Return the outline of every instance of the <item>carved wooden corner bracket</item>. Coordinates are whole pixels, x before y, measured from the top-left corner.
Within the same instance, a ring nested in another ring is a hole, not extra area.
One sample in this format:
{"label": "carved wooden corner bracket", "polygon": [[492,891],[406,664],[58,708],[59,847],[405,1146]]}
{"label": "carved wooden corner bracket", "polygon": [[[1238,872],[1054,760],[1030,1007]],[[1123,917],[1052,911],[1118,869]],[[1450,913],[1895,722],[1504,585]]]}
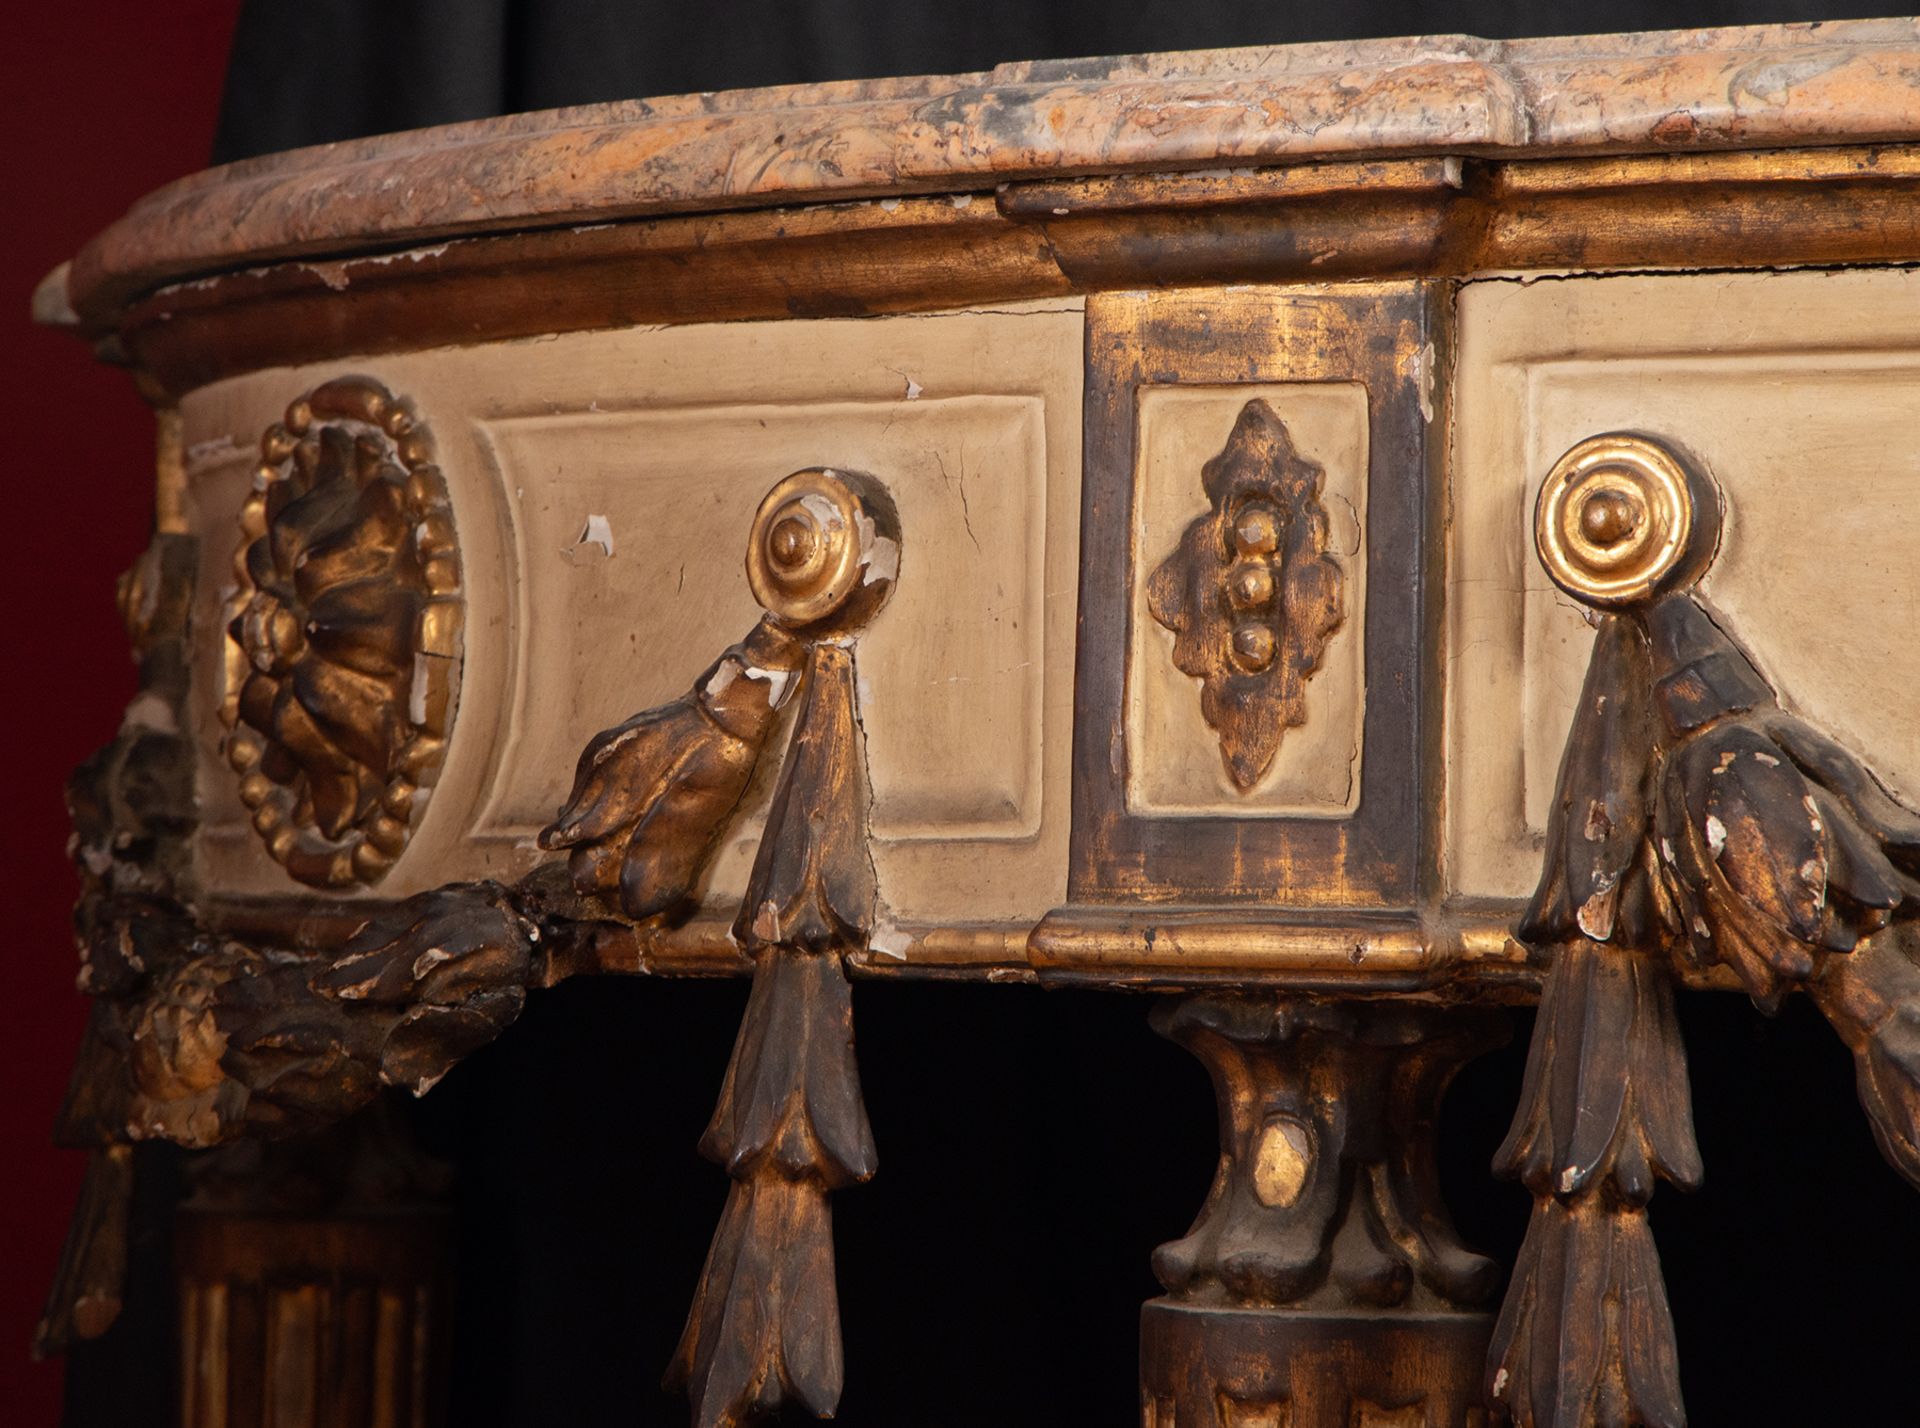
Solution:
{"label": "carved wooden corner bracket", "polygon": [[1518,934],[1550,959],[1518,1114],[1497,1164],[1532,1189],[1537,1203],[1490,1350],[1487,1391],[1520,1428],[1684,1424],[1674,1335],[1645,1209],[1659,1179],[1690,1189],[1701,1177],[1684,1057],[1673,1010],[1673,964],[1727,967],[1764,1009],[1794,989],[1807,990],[1855,1054],[1861,1098],[1889,1161],[1920,1185],[1920,814],[1897,802],[1857,758],[1786,711],[1747,655],[1691,591],[1714,559],[1722,523],[1719,494],[1701,468],[1663,444],[1640,435],[1608,434],[1579,443],[1549,473],[1536,506],[1535,543],[1553,581],[1598,614],[1596,644],[1561,766],[1541,880]]}
{"label": "carved wooden corner bracket", "polygon": [[801,706],[735,936],[757,961],[753,993],[705,1148],[736,1180],[673,1370],[692,1386],[699,1423],[734,1423],[790,1397],[830,1414],[842,1377],[826,1191],[873,1174],[874,1156],[853,1062],[850,993],[840,958],[867,945],[877,891],[867,845],[869,792],[856,705],[852,637],[884,604],[898,571],[901,533],[890,497],[871,476],[815,469],[788,476],[763,501],[750,538],[747,574],[767,616],[683,697],[596,736],[582,755],[571,796],[540,843],[569,850],[568,873],[544,866],[516,883],[447,884],[378,913],[331,958],[244,943],[209,932],[192,912],[185,875],[194,754],[184,736],[194,542],[162,534],[122,588],[143,686],[117,739],[74,775],[69,792],[84,892],[76,914],[84,988],[97,997],[58,1131],[61,1142],[91,1148],[94,1156],[36,1344],[45,1353],[105,1331],[119,1311],[134,1142],[157,1137],[199,1149],[241,1136],[295,1135],[345,1118],[389,1084],[420,1094],[512,1022],[543,973],[540,953],[614,917],[645,924],[679,916],[691,904],[700,872],[794,694]]}

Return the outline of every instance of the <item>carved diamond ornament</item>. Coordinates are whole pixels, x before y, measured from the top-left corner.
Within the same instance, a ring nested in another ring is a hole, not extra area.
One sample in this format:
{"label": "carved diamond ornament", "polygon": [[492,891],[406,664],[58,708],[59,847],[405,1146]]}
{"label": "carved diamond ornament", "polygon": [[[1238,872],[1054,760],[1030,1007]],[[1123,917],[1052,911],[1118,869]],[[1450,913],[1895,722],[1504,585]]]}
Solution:
{"label": "carved diamond ornament", "polygon": [[1255,399],[1244,406],[1223,450],[1203,467],[1202,481],[1212,508],[1188,525],[1175,551],[1153,573],[1146,588],[1151,615],[1175,634],[1173,658],[1179,670],[1202,681],[1202,714],[1218,735],[1227,770],[1237,790],[1253,788],[1271,765],[1286,730],[1305,722],[1305,685],[1320,666],[1327,643],[1345,618],[1341,568],[1327,551],[1330,519],[1319,498],[1325,472],[1298,454],[1285,425],[1265,400]]}
{"label": "carved diamond ornament", "polygon": [[438,773],[453,712],[461,646],[460,569],[447,493],[426,431],[407,405],[370,378],[348,377],[325,383],[297,401],[263,435],[253,491],[241,510],[243,541],[233,562],[237,589],[228,604],[224,721],[232,731],[226,748],[255,827],[271,855],[301,882],[322,887],[378,882],[403,851],[421,795]]}

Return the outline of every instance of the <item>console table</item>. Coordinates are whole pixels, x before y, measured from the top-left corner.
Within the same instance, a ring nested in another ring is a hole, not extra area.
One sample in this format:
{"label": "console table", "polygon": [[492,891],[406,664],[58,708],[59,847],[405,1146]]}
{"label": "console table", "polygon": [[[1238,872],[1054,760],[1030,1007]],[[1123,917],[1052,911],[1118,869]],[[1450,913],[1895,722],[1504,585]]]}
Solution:
{"label": "console table", "polygon": [[[48,1350],[102,1332],[120,1309],[134,1142],[161,1138],[198,1151],[175,1229],[186,1425],[433,1422],[451,1292],[431,1173],[377,1110],[384,1087],[420,1096],[560,979],[642,973],[751,976],[752,994],[702,1148],[732,1180],[672,1369],[703,1428],[835,1409],[843,1374],[828,1197],[852,1215],[878,1160],[855,1069],[851,980],[922,977],[1151,990],[1157,1029],[1201,1058],[1218,1088],[1221,1159],[1191,1233],[1152,1252],[1163,1293],[1141,1313],[1144,1428],[1558,1428],[1683,1422],[1675,1346],[1646,1207],[1700,1177],[1675,994],[1808,995],[1857,1059],[1860,1101],[1893,1168],[1920,1181],[1920,650],[1907,635],[1920,507],[1920,23],[1907,20],[1509,43],[1447,38],[1006,65],[987,73],[698,95],[524,115],[267,156],[183,179],[143,200],[42,285],[35,311],[128,368],[158,417],[154,541],[120,588],[142,686],[119,731],[71,781],[84,986],[96,1002],[58,1133],[92,1160],[41,1336]],[[1437,1192],[1433,1125],[1448,1080],[1537,999],[1527,1079],[1499,1165],[1536,1198],[1519,1262],[1501,1267],[1458,1242]],[[274,1167],[303,1154],[331,1188],[292,1204]]]}

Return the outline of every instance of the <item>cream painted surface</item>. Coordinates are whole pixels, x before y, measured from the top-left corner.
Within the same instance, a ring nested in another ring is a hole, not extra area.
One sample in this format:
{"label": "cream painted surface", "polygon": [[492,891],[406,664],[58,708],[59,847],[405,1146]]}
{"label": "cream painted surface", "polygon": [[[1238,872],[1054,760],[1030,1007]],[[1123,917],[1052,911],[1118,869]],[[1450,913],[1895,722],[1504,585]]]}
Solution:
{"label": "cream painted surface", "polygon": [[1909,269],[1726,276],[1624,277],[1470,284],[1460,295],[1449,585],[1447,883],[1459,895],[1527,896],[1537,876],[1548,805],[1592,639],[1576,605],[1551,588],[1532,551],[1531,502],[1549,466],[1580,438],[1629,428],[1672,441],[1702,460],[1723,489],[1728,515],[1720,553],[1701,588],[1794,710],[1833,733],[1907,797],[1920,796],[1920,644],[1911,637],[1920,595],[1920,440],[1920,274]]}
{"label": "cream painted surface", "polygon": [[[1358,806],[1364,706],[1365,528],[1368,446],[1368,407],[1365,387],[1351,383],[1144,387],[1139,394],[1133,542],[1134,582],[1127,684],[1128,808],[1163,814],[1342,815]],[[1325,470],[1321,499],[1329,517],[1329,548],[1341,565],[1346,615],[1326,647],[1321,668],[1306,685],[1306,722],[1286,732],[1267,774],[1246,792],[1236,789],[1227,771],[1216,736],[1201,712],[1201,683],[1173,665],[1174,634],[1154,619],[1147,607],[1147,578],[1176,548],[1188,524],[1209,509],[1201,469],[1223,449],[1243,407],[1262,397],[1286,425],[1299,453]]]}
{"label": "cream painted surface", "polygon": [[[470,604],[460,705],[445,767],[406,853],[379,891],[402,894],[454,878],[517,875],[542,857],[530,841],[566,796],[579,750],[596,731],[679,694],[758,617],[743,571],[747,530],[760,496],[785,473],[812,464],[867,470],[886,482],[899,504],[905,537],[897,592],[860,642],[861,704],[875,792],[875,855],[884,898],[900,921],[956,922],[1036,916],[1064,899],[1078,532],[1083,334],[1079,303],[1055,302],[981,311],[852,321],[767,322],[591,334],[348,361],[241,377],[197,392],[184,402],[191,527],[205,539],[199,609],[216,612],[238,538],[235,521],[260,431],[299,393],[333,376],[364,371],[408,398],[433,431],[455,511]],[[255,843],[220,751],[218,637],[200,639],[196,679],[206,875],[217,889],[264,893],[296,889]],[[771,778],[764,775],[714,863],[709,898],[724,904],[743,888]],[[601,516],[613,551],[582,534]]]}

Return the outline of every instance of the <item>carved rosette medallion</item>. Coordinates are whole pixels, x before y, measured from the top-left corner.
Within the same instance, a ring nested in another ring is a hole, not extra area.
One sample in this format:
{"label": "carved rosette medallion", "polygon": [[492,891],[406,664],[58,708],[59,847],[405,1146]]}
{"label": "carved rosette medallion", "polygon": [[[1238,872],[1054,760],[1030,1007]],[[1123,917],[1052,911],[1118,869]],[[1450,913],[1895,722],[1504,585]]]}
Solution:
{"label": "carved rosette medallion", "polygon": [[460,568],[445,483],[433,459],[430,437],[409,406],[370,378],[348,377],[323,384],[295,402],[262,436],[254,489],[241,510],[243,540],[234,561],[237,590],[228,605],[224,721],[232,731],[226,749],[254,825],[270,853],[297,880],[318,887],[378,882],[408,841],[414,813],[439,771],[456,699],[463,611]]}
{"label": "carved rosette medallion", "polygon": [[1235,788],[1251,790],[1271,765],[1286,730],[1305,722],[1305,685],[1319,667],[1327,644],[1344,619],[1342,571],[1328,550],[1329,518],[1319,499],[1325,472],[1297,452],[1285,425],[1266,401],[1255,399],[1243,407],[1224,449],[1204,466],[1201,479],[1212,508],[1187,526],[1175,551],[1152,574],[1146,591],[1154,619],[1175,633],[1173,661],[1182,672],[1200,680],[1203,716],[1219,736],[1222,754]]}

